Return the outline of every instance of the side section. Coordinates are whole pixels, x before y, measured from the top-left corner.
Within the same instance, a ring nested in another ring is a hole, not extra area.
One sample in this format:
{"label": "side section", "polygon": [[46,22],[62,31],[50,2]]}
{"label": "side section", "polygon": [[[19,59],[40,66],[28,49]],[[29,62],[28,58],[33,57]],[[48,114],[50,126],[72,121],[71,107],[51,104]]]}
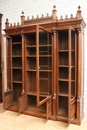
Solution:
{"label": "side section", "polygon": [[[11,76],[12,78],[11,73],[11,38],[10,37],[6,37],[6,38],[5,40],[4,35],[2,35],[2,80],[3,78],[2,82],[2,86],[3,100],[3,106],[6,110],[11,104],[12,106],[13,96],[12,98],[12,93],[11,80],[12,82]],[[4,57],[5,59],[5,65],[4,62]],[[3,47],[7,46],[6,47],[6,48]]]}

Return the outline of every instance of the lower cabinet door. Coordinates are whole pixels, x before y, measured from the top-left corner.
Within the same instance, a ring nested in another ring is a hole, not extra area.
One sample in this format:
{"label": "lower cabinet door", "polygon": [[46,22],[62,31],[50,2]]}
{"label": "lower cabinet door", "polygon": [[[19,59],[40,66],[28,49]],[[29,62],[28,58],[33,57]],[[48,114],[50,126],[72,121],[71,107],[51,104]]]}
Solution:
{"label": "lower cabinet door", "polygon": [[21,113],[28,108],[28,99],[27,95],[25,95],[21,96],[18,100],[18,103],[19,113]]}
{"label": "lower cabinet door", "polygon": [[52,99],[51,99],[48,101],[47,102],[46,106],[47,104],[47,111],[46,109],[47,113],[47,121],[52,114]]}

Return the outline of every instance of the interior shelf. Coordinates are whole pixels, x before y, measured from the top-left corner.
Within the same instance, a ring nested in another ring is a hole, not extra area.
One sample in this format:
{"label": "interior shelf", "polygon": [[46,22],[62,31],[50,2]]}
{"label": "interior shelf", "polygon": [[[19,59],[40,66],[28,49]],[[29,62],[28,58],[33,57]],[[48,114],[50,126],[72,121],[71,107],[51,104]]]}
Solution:
{"label": "interior shelf", "polygon": [[14,81],[13,79],[13,83],[17,83],[22,84],[22,81]]}
{"label": "interior shelf", "polygon": [[69,81],[69,79],[58,79],[58,81]]}
{"label": "interior shelf", "polygon": [[64,93],[60,93],[58,94],[59,96],[68,97],[69,96],[67,92],[66,94],[64,91]]}
{"label": "interior shelf", "polygon": [[21,44],[22,46],[22,42],[12,42],[13,45],[15,45],[18,44],[16,45]]}
{"label": "interior shelf", "polygon": [[70,66],[68,65],[58,65],[58,67],[59,67],[62,68],[60,67],[64,68],[68,68]]}
{"label": "interior shelf", "polygon": [[68,54],[69,50],[59,50],[57,51],[63,53],[67,52]]}
{"label": "interior shelf", "polygon": [[22,58],[22,55],[12,55],[13,58],[19,58],[17,57]]}
{"label": "interior shelf", "polygon": [[32,58],[37,56],[35,55],[26,55],[27,58],[31,58],[30,57]]}
{"label": "interior shelf", "polygon": [[36,45],[26,45],[26,49],[35,48],[36,48]]}
{"label": "interior shelf", "polygon": [[38,70],[32,69],[28,69],[25,71],[35,71],[36,72]]}
{"label": "interior shelf", "polygon": [[22,67],[12,67],[12,69],[22,69]]}

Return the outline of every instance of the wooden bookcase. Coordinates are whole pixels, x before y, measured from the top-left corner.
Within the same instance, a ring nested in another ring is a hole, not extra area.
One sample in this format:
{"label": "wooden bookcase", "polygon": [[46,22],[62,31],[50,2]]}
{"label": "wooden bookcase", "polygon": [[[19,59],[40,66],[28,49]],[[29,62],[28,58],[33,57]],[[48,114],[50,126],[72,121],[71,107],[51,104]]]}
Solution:
{"label": "wooden bookcase", "polygon": [[68,123],[80,124],[84,114],[83,110],[84,106],[84,97],[83,74],[83,66],[84,68],[83,59],[84,33],[84,29],[86,25],[82,17],[80,7],[78,7],[77,13],[75,19],[72,14],[71,17],[66,16],[64,20],[61,15],[61,19],[57,19],[56,12],[56,8],[54,5],[52,12],[52,16],[46,15],[48,16],[39,18],[40,17],[29,19],[30,18],[25,19],[24,12],[22,12],[21,20],[21,24],[18,23],[13,25],[8,23],[10,22],[6,18],[5,26],[6,48],[6,65],[7,83],[3,85],[3,104],[4,108],[22,113],[40,117],[53,120],[57,120],[64,121]]}
{"label": "wooden bookcase", "polygon": [[1,55],[1,41],[2,29],[2,14],[0,12],[0,102],[2,102],[2,72],[1,68],[2,70],[1,63],[2,62]]}

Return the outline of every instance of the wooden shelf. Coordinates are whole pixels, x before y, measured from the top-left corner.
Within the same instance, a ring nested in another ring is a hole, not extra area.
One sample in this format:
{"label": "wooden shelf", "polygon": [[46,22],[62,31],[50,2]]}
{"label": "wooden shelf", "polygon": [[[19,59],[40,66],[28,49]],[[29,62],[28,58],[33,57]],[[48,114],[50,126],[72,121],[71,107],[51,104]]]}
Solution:
{"label": "wooden shelf", "polygon": [[44,57],[44,58],[48,57],[52,57],[52,55],[39,55],[39,57]]}
{"label": "wooden shelf", "polygon": [[[69,65],[58,65],[58,67],[63,68],[69,68]],[[71,68],[75,68],[75,66],[70,66]]]}
{"label": "wooden shelf", "polygon": [[18,44],[22,44],[22,42],[14,42],[12,43],[13,45]]}
{"label": "wooden shelf", "polygon": [[22,67],[11,67],[14,69],[22,69]]}
{"label": "wooden shelf", "polygon": [[27,59],[28,58],[36,57],[36,55],[26,55]]}
{"label": "wooden shelf", "polygon": [[61,53],[69,52],[69,50],[58,50],[58,52],[63,52]]}
{"label": "wooden shelf", "polygon": [[71,52],[75,52],[75,50],[71,50]]}
{"label": "wooden shelf", "polygon": [[26,48],[36,48],[36,45],[27,45]]}
{"label": "wooden shelf", "polygon": [[58,81],[67,81],[68,83],[69,79],[58,79]]}
{"label": "wooden shelf", "polygon": [[70,66],[68,65],[58,65],[58,67],[68,68]]}
{"label": "wooden shelf", "polygon": [[52,45],[50,44],[46,44],[40,45],[39,43],[39,47],[52,47]]}
{"label": "wooden shelf", "polygon": [[22,81],[13,81],[13,83],[17,83],[22,84]]}
{"label": "wooden shelf", "polygon": [[13,58],[22,58],[22,55],[12,55]]}
{"label": "wooden shelf", "polygon": [[61,96],[68,97],[69,96],[68,93],[62,93],[60,91],[58,95]]}
{"label": "wooden shelf", "polygon": [[38,70],[41,72],[52,72],[52,70],[46,70],[48,69],[44,70]]}
{"label": "wooden shelf", "polygon": [[48,78],[38,78],[41,80],[47,80],[48,82]]}
{"label": "wooden shelf", "polygon": [[36,72],[38,70],[34,69],[28,69],[25,71],[32,71]]}

